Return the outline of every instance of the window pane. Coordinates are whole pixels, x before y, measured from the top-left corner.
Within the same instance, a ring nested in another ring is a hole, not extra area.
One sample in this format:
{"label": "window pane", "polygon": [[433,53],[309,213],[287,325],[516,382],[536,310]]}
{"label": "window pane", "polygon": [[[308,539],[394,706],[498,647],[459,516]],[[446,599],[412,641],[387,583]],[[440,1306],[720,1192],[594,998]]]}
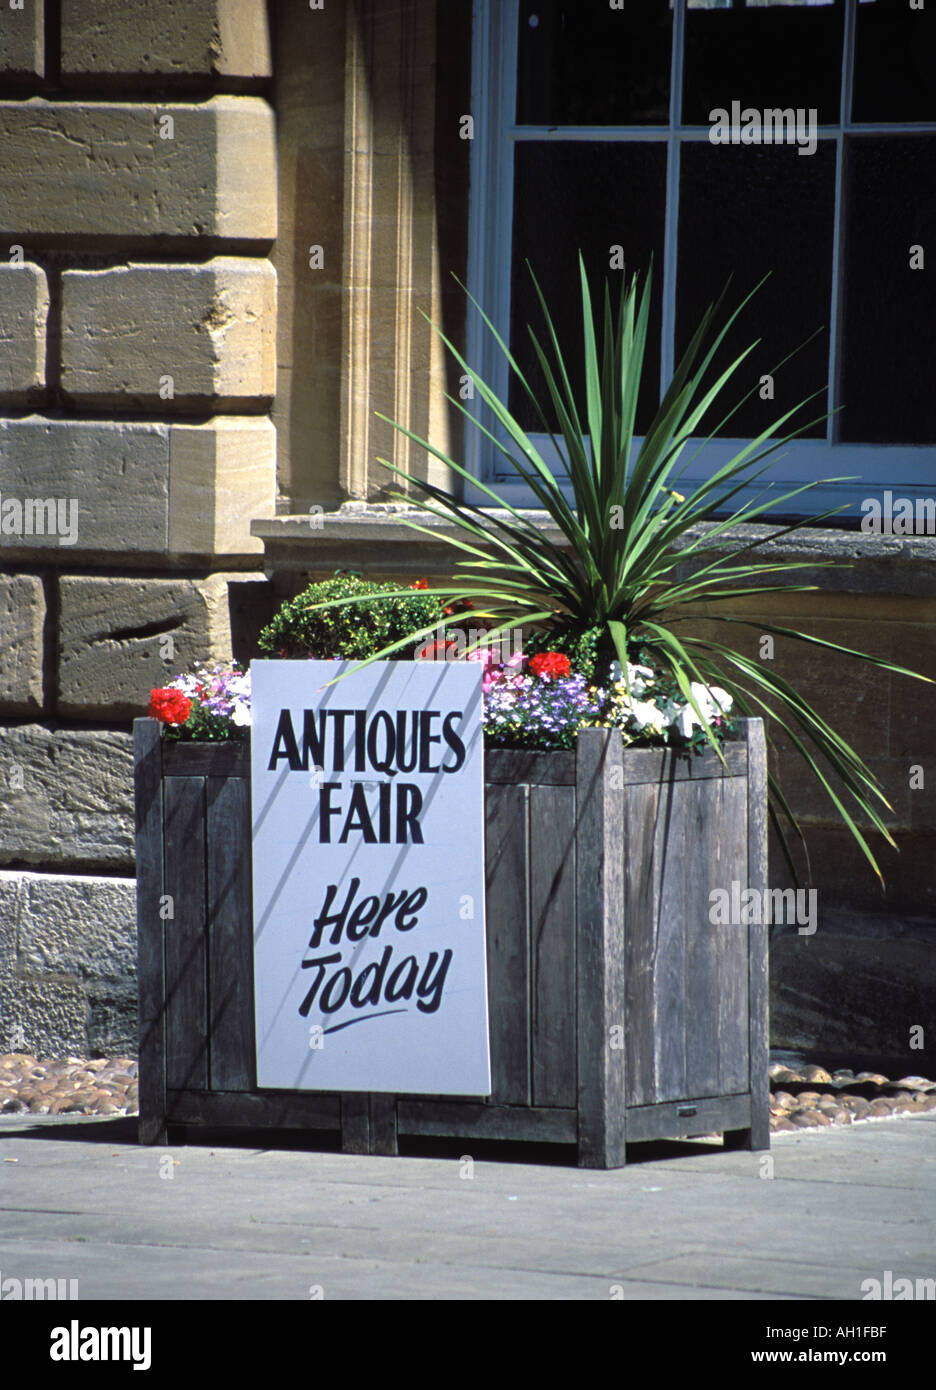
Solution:
{"label": "window pane", "polygon": [[[703,143],[683,144],[680,185],[679,250],[676,313],[677,359],[681,357],[704,312],[733,276],[723,307],[730,312],[768,271],[771,275],[742,312],[716,359],[725,366],[757,338],[762,340],[735,372],[720,411],[711,410],[699,433],[713,432],[725,413],[725,405],[733,405],[766,374],[773,374],[774,399],[762,399],[758,389],[721,432],[729,437],[755,438],[784,412],[827,383],[834,209],[835,149],[833,141],[821,141],[815,154],[804,158],[787,146],[722,147]],[[828,409],[825,389],[792,424],[792,428]],[[819,328],[826,330],[775,372],[778,363]],[[825,437],[826,425],[814,425],[804,437]]]}
{"label": "window pane", "polygon": [[936,165],[936,139],[924,136],[852,138],[846,142],[846,256],[841,438],[849,442],[936,443],[936,391],[933,384],[933,328],[936,321],[936,281],[932,267],[911,270],[912,246],[933,250],[931,232],[936,216],[933,170]]}
{"label": "window pane", "polygon": [[767,0],[763,3],[723,7],[710,0],[690,0],[687,14],[683,122],[687,124],[709,124],[711,111],[720,107],[730,112],[732,101],[739,101],[742,109],[817,109],[819,123],[839,122],[843,19],[842,1],[815,4],[815,0]]}
{"label": "window pane", "polygon": [[[616,306],[623,271],[610,269],[610,247],[621,245],[628,278],[634,270],[646,271],[652,254],[655,267],[653,305],[647,345],[643,386],[638,403],[637,429],[642,430],[658,405],[660,368],[660,285],[663,251],[666,151],[663,144],[548,142],[519,143],[516,149],[510,347],[539,400],[547,394],[526,327],[530,323],[545,348],[541,311],[525,261],[528,257],[549,305],[577,399],[583,400],[582,329],[578,250],[582,249],[594,299],[601,294],[605,277]],[[521,387],[511,381],[510,408],[527,430],[542,428]]]}
{"label": "window pane", "polygon": [[936,121],[936,7],[931,3],[925,10],[911,9],[907,0],[863,0],[858,8],[853,106],[853,120],[870,122]]}
{"label": "window pane", "polygon": [[607,0],[520,0],[517,118],[519,124],[582,125],[668,124],[672,17],[669,0],[628,0],[623,9],[611,9]]}

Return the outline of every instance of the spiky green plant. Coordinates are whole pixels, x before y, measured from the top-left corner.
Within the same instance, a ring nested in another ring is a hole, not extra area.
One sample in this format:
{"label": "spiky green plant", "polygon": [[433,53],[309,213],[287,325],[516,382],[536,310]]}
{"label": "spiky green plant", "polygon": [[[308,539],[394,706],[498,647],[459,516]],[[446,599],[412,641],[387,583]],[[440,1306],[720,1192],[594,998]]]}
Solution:
{"label": "spiky green plant", "polygon": [[[562,536],[562,545],[545,536],[535,519],[516,510],[491,486],[473,477],[458,462],[400,424],[380,416],[488,498],[488,508],[460,500],[453,492],[380,460],[412,489],[393,495],[454,528],[442,536],[458,553],[446,601],[470,599],[498,630],[529,625],[570,635],[599,631],[599,652],[607,662],[616,655],[626,672],[627,655],[640,647],[674,678],[717,750],[717,741],[691,691],[691,681],[726,688],[743,714],[765,713],[788,737],[828,794],[881,882],[880,868],[855,817],[862,814],[894,846],[878,807],[890,808],[878,781],[859,756],[784,678],[727,645],[674,632],[692,620],[691,607],[817,587],[803,583],[762,581],[783,571],[817,567],[816,560],[779,562],[756,552],[766,539],[754,539],[729,552],[718,541],[725,533],[818,486],[818,481],[741,505],[724,518],[728,505],[771,466],[762,461],[815,422],[781,433],[813,397],[786,412],[684,498],[674,487],[693,459],[679,461],[705,416],[724,399],[725,388],[756,342],[720,371],[709,370],[725,337],[751,295],[716,329],[721,299],[705,313],[637,450],[632,449],[649,320],[650,275],[639,292],[637,275],[624,281],[616,317],[605,285],[602,323],[593,308],[587,275],[580,255],[584,348],[584,400],[576,399],[552,317],[535,275],[533,281],[546,324],[545,348],[532,328],[528,330],[559,430],[555,435],[545,408],[481,306],[470,297],[505,356],[561,460],[557,477],[511,411],[438,328],[434,327],[490,412],[495,428],[488,428],[462,401],[447,397],[505,458]],[[756,629],[862,659],[890,672],[918,676],[891,662],[758,619]],[[802,835],[776,778],[770,774],[770,812],[792,869],[783,823]],[[747,396],[728,410],[700,447],[721,430]],[[415,531],[438,537],[439,531],[401,517]],[[720,621],[756,626],[740,615],[720,614]],[[782,527],[770,540],[806,524],[805,519]]]}

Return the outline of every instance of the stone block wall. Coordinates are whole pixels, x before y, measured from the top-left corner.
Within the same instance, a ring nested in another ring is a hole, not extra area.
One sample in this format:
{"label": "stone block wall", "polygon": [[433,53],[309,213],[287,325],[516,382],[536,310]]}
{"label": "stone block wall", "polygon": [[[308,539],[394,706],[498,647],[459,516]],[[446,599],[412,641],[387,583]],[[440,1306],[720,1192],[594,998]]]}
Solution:
{"label": "stone block wall", "polygon": [[276,273],[269,258],[278,227],[270,27],[262,0],[24,0],[20,9],[0,4],[0,903],[0,1051],[18,1048],[45,1054],[121,1052],[136,1047],[132,717],[145,712],[150,690],[200,659],[245,658],[264,608],[263,546],[249,531],[251,518],[275,511],[275,434],[269,413],[275,387]]}
{"label": "stone block wall", "polygon": [[[934,1067],[933,1003],[936,998],[936,750],[933,718],[936,687],[823,648],[777,636],[772,648],[764,646],[762,623],[791,629],[877,657],[936,681],[936,545],[928,539],[917,541],[918,562],[889,570],[869,557],[845,579],[843,572],[818,593],[764,595],[735,601],[727,611],[752,625],[733,627],[707,620],[691,624],[692,635],[732,645],[751,660],[769,660],[774,674],[791,682],[865,761],[886,799],[877,809],[895,844],[890,846],[863,815],[855,814],[884,876],[880,883],[834,806],[783,730],[774,727],[771,767],[804,831],[810,864],[792,834],[789,838],[802,883],[811,882],[816,895],[814,929],[805,921],[809,898],[801,899],[803,928],[787,921],[772,928],[770,954],[771,1043],[775,1047],[833,1056],[902,1057],[917,1072]],[[771,882],[784,890],[794,886],[777,835],[770,836]],[[842,533],[826,552],[845,561],[857,543],[853,533]],[[856,809],[845,792],[845,809]]]}

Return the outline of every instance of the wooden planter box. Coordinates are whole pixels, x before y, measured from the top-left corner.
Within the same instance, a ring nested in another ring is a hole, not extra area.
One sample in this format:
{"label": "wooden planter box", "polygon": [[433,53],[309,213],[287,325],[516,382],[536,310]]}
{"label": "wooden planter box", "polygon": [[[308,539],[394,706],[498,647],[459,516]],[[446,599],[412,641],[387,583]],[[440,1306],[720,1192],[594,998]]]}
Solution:
{"label": "wooden planter box", "polygon": [[528,753],[497,750],[486,752],[486,908],[493,1093],[488,1099],[260,1090],[256,1087],[253,997],[249,744],[164,742],[155,720],[135,720],[140,1026],[140,1143],[165,1144],[168,1125],[279,1128],[339,1132],[345,1152],[394,1154],[399,1135],[541,1141],[575,1145],[580,1166],[622,1167],[626,1143],[722,1131],[731,1147],[768,1148],[767,926],[713,926],[709,919],[711,889],[766,888],[766,761],[762,720],[741,721],[741,737],[726,746],[727,773],[714,753],[690,760],[662,750],[624,750],[617,731],[583,730],[574,752]]}

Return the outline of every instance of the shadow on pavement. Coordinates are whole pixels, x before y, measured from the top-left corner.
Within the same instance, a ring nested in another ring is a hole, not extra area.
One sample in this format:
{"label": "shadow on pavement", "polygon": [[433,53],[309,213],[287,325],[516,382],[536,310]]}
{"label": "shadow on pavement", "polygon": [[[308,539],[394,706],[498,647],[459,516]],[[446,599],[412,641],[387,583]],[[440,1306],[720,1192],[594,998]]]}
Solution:
{"label": "shadow on pavement", "polygon": [[[565,1145],[421,1138],[400,1140],[400,1157],[450,1159],[456,1162],[469,1153],[473,1160],[576,1168],[575,1149]],[[341,1153],[339,1135],[288,1130],[215,1128],[210,1130],[170,1126],[168,1147],[211,1148],[244,1148],[264,1153],[278,1150],[317,1153]],[[0,1127],[0,1139],[5,1133],[19,1138],[68,1142],[137,1145],[137,1116],[99,1118],[90,1116],[67,1121],[28,1122],[21,1127]],[[718,1143],[675,1140],[646,1142],[628,1146],[627,1165],[722,1152]]]}

